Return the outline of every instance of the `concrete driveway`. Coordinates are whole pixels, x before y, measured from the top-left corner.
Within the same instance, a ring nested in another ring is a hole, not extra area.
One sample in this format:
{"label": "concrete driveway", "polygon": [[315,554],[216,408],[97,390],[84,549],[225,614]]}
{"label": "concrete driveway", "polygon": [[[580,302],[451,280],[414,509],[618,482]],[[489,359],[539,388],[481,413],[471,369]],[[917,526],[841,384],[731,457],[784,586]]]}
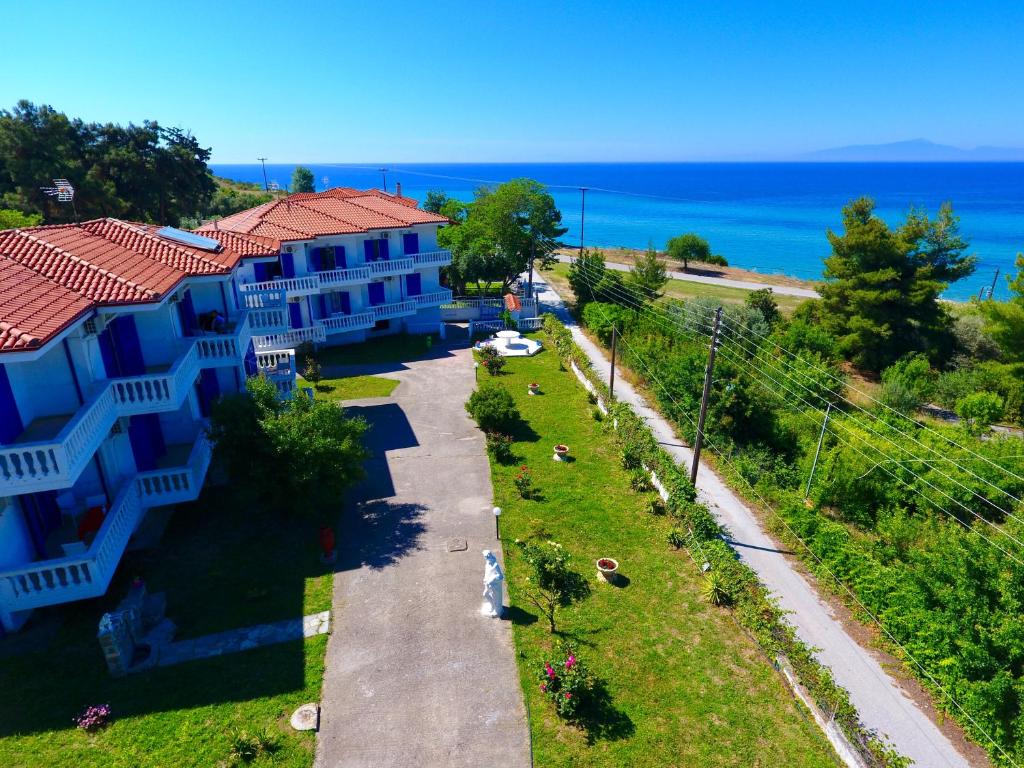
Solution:
{"label": "concrete driveway", "polygon": [[483,437],[463,409],[475,383],[470,349],[437,349],[431,358],[372,370],[402,382],[391,396],[347,403],[348,413],[365,417],[372,427],[367,438],[374,456],[367,462],[368,478],[354,492],[338,528],[339,556],[333,599],[334,630],[328,645],[316,759],[317,768],[362,768],[502,765],[516,768],[530,766],[529,734],[508,621],[480,617],[484,547],[501,553],[494,532],[491,484]]}

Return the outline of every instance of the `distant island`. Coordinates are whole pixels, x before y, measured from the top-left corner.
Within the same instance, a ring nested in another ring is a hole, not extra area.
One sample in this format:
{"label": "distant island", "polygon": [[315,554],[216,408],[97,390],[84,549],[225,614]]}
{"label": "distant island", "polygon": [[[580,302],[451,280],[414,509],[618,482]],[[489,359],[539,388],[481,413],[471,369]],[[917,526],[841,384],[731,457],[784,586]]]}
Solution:
{"label": "distant island", "polygon": [[853,145],[820,150],[802,154],[798,159],[806,161],[825,162],[1011,162],[1024,161],[1024,148],[1016,148],[981,146],[969,149],[939,144],[923,138],[882,144]]}

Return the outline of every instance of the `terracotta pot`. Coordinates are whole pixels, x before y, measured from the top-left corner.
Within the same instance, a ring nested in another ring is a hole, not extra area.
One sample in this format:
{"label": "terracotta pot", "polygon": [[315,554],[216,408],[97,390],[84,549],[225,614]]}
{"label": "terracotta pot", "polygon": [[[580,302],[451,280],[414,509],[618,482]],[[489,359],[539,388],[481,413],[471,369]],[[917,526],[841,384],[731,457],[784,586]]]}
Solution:
{"label": "terracotta pot", "polygon": [[617,577],[617,572],[620,564],[615,560],[611,558],[601,558],[596,561],[598,578],[608,583],[614,583]]}

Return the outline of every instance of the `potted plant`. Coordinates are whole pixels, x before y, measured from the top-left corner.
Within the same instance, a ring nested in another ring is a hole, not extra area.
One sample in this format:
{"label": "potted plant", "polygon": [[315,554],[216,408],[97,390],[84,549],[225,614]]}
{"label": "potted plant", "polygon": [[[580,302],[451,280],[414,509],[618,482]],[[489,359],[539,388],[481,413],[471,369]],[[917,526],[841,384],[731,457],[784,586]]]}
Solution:
{"label": "potted plant", "polygon": [[613,583],[616,581],[619,564],[617,561],[611,558],[599,558],[596,563],[599,579],[607,583]]}
{"label": "potted plant", "polygon": [[528,385],[528,394],[533,395],[537,394],[539,391],[539,383],[533,382]]}
{"label": "potted plant", "polygon": [[554,446],[554,452],[553,459],[557,461],[565,461],[569,451],[569,447],[564,444],[558,444]]}

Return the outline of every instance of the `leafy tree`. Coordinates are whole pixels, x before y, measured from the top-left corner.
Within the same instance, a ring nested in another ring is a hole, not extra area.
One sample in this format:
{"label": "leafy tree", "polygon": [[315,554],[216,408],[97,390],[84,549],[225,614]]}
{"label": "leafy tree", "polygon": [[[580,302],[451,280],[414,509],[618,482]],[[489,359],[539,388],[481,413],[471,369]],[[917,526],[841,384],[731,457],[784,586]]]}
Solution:
{"label": "leafy tree", "polygon": [[[126,125],[90,123],[70,118],[47,105],[37,106],[23,99],[11,110],[0,110],[0,206],[42,215],[44,222],[71,221],[76,211],[83,219],[109,216],[176,225],[183,216],[192,216],[207,209],[216,187],[207,165],[211,153],[189,133],[177,128],[164,128],[152,121]],[[49,198],[39,189],[55,178],[67,178],[76,190],[74,206]]]}
{"label": "leafy tree", "polygon": [[886,403],[902,412],[909,412],[915,410],[921,404],[931,399],[934,389],[935,374],[927,357],[920,353],[914,353],[906,356],[884,370],[881,375],[883,386],[883,403],[885,399],[886,386],[890,389],[890,396],[896,400],[900,400],[903,407],[898,407],[891,403]]}
{"label": "leafy tree", "polygon": [[443,190],[429,190],[422,205],[422,209],[431,213],[440,214],[444,208],[445,205],[450,199]]}
{"label": "leafy tree", "polygon": [[302,375],[308,381],[315,386],[322,380],[322,370],[318,360],[314,355],[310,354],[305,357],[305,368]]}
{"label": "leafy tree", "polygon": [[901,228],[893,230],[874,213],[874,201],[863,196],[843,208],[844,233],[827,232],[833,254],[825,260],[825,277],[830,280],[821,287],[821,317],[825,328],[837,336],[840,352],[857,365],[872,370],[879,370],[908,352],[921,351],[939,357],[944,345],[950,345],[949,332],[950,320],[937,299],[949,283],[970,274],[974,269],[975,257],[964,254],[967,244],[959,233],[958,222],[949,204],[943,204],[936,218],[931,221],[923,212],[912,210]]}
{"label": "leafy tree", "polygon": [[668,280],[665,261],[659,257],[653,246],[649,246],[644,255],[637,260],[629,274],[629,281],[646,300],[652,301],[662,296],[662,290]]}
{"label": "leafy tree", "polygon": [[747,294],[744,301],[745,305],[760,312],[766,323],[770,326],[774,326],[781,318],[781,314],[777,303],[774,298],[772,287],[752,291]]}
{"label": "leafy tree", "polygon": [[595,300],[596,287],[604,277],[606,272],[604,257],[600,251],[584,249],[581,255],[574,259],[568,270],[568,280],[571,288],[576,298],[577,307],[581,307],[591,301]]}
{"label": "leafy tree", "polygon": [[313,172],[309,168],[302,166],[296,166],[292,174],[291,187],[291,192],[296,193],[308,193],[315,192],[315,182]]}
{"label": "leafy tree", "polygon": [[1002,416],[1004,408],[1003,399],[995,393],[982,391],[967,395],[958,401],[956,407],[957,414],[963,422],[966,430],[973,435],[977,435],[987,430],[990,425]]}
{"label": "leafy tree", "polygon": [[222,397],[215,403],[211,416],[210,435],[218,455],[225,463],[235,486],[244,485],[275,508],[295,513],[333,516],[346,489],[364,476],[363,461],[369,456],[362,442],[366,421],[346,417],[337,404],[329,401],[314,401],[300,395],[284,402],[278,398],[276,387],[263,376],[248,379],[246,392]]}
{"label": "leafy tree", "polygon": [[548,541],[542,544],[516,539],[515,543],[523,560],[530,567],[530,576],[521,584],[521,588],[527,597],[544,615],[548,622],[550,633],[556,632],[556,614],[559,608],[580,600],[590,593],[589,585],[585,578],[571,567],[571,557],[558,542]]}
{"label": "leafy tree", "polygon": [[40,224],[42,220],[41,214],[28,214],[15,209],[0,209],[0,230],[4,229],[30,227]]}
{"label": "leafy tree", "polygon": [[689,261],[708,262],[712,256],[710,245],[705,239],[694,233],[686,233],[670,239],[666,246],[669,258],[681,263],[685,272],[688,268]]}
{"label": "leafy tree", "polygon": [[540,183],[529,179],[516,179],[493,188],[482,187],[476,191],[474,201],[468,204],[458,226],[447,227],[439,232],[439,244],[453,252],[453,273],[465,281],[500,282],[505,289],[528,267],[531,258],[539,258],[543,267],[552,261],[557,238],[568,230],[560,226],[561,216],[551,196]]}
{"label": "leafy tree", "polygon": [[1017,274],[1008,278],[1011,295],[1008,301],[998,302],[990,299],[980,304],[982,314],[986,320],[985,330],[991,335],[1008,359],[1018,362],[1024,362],[1024,253],[1019,253],[1016,258]]}

